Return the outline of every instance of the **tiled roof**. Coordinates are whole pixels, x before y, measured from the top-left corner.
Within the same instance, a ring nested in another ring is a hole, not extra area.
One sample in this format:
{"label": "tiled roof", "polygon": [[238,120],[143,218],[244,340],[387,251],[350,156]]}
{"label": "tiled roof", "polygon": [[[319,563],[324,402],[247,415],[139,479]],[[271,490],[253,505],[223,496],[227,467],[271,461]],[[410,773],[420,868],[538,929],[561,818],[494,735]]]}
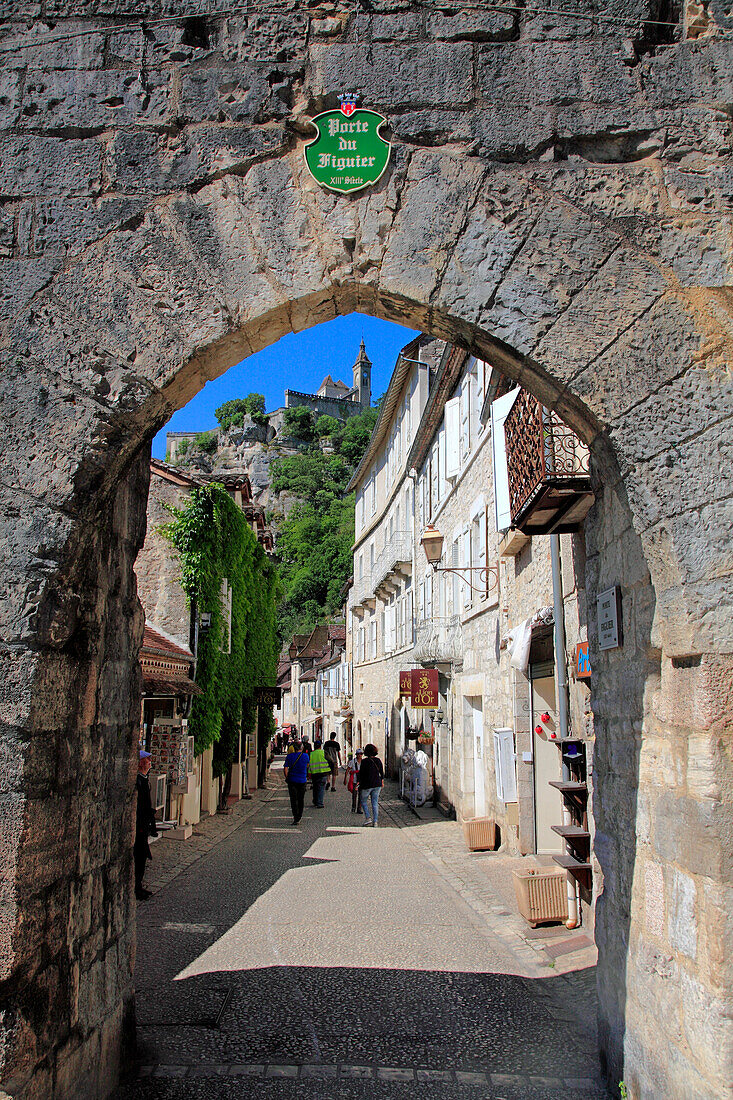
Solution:
{"label": "tiled roof", "polygon": [[158,675],[146,672],[143,676],[143,695],[159,696],[202,695],[204,690],[187,676],[178,677]]}
{"label": "tiled roof", "polygon": [[189,476],[178,469],[167,463],[151,457],[150,464],[151,473],[156,475],[178,486],[191,489],[196,488],[198,483]]}
{"label": "tiled roof", "polygon": [[328,624],[328,639],[336,641],[346,641],[346,628],[345,624]]}
{"label": "tiled roof", "polygon": [[315,627],[305,643],[298,653],[298,658],[309,659],[316,659],[320,657],[329,637],[329,627],[326,623]]}
{"label": "tiled roof", "polygon": [[145,625],[142,652],[152,653],[169,657],[177,658],[189,664],[193,659],[193,655],[189,647],[183,647],[147,623]]}

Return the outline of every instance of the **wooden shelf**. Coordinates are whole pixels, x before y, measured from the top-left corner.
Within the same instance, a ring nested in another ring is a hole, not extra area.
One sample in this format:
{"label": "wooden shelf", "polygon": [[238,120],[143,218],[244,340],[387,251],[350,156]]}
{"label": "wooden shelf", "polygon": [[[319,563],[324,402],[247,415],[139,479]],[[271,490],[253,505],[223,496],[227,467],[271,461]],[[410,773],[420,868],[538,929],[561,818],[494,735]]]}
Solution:
{"label": "wooden shelf", "polygon": [[576,859],[572,856],[568,854],[553,855],[553,860],[559,865],[572,873],[581,872],[590,872],[591,868],[590,862],[584,862]]}
{"label": "wooden shelf", "polygon": [[550,827],[555,833],[569,841],[577,841],[590,842],[590,832],[577,825],[554,825]]}
{"label": "wooden shelf", "polygon": [[587,785],[585,782],[569,781],[550,781],[549,785],[557,789],[564,794],[587,794]]}

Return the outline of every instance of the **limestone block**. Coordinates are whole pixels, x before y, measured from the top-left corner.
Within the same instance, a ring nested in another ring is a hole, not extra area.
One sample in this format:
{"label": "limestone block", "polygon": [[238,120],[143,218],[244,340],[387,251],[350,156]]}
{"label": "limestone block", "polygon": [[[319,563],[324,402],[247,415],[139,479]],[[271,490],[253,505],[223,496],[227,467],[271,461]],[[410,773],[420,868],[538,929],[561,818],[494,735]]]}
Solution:
{"label": "limestone block", "polygon": [[391,130],[398,140],[409,144],[440,145],[447,141],[454,143],[464,142],[468,144],[473,140],[474,132],[473,116],[465,112],[426,108],[405,111],[390,119]]}
{"label": "limestone block", "polygon": [[702,882],[698,902],[698,911],[700,915],[700,923],[698,931],[698,940],[701,952],[707,963],[705,976],[713,989],[722,992],[730,992],[733,975],[733,958],[728,948],[733,930],[733,887],[717,883]]}
{"label": "limestone block", "polygon": [[105,70],[85,73],[57,70],[29,72],[24,87],[19,125],[26,130],[43,130],[107,128],[144,123],[164,124],[171,118],[171,73],[166,71],[146,72],[142,81],[138,72]]}
{"label": "limestone block", "polygon": [[[18,645],[35,630],[35,617],[46,579],[57,572],[59,557],[74,527],[74,517],[69,513],[59,511],[19,491],[0,488],[0,538],[6,554],[3,571],[4,599],[0,604],[0,635],[7,646]],[[2,651],[0,659],[6,668],[13,668],[20,657],[15,651]],[[30,576],[19,568],[19,563],[30,556],[33,566]],[[27,675],[24,669],[21,675],[24,684],[31,685],[32,678],[30,668]],[[10,713],[3,711],[3,717],[13,723],[14,708]],[[30,696],[23,696],[22,708],[28,703]],[[23,661],[29,660],[26,653],[21,654]]]}
{"label": "limestone block", "polygon": [[374,13],[361,9],[355,15],[350,27],[350,35],[353,40],[357,35],[362,40],[393,42],[423,37],[423,21],[419,12],[405,10],[388,13]]}
{"label": "limestone block", "polygon": [[708,1078],[717,1091],[713,1095],[725,1096],[733,1080],[733,1053],[730,1042],[731,1001],[729,993],[711,997],[709,989],[687,971],[683,970],[680,975],[683,1024],[684,1037],[693,1060],[702,1076]]}
{"label": "limestone block", "polygon": [[348,87],[367,100],[375,109],[387,111],[424,105],[454,107],[468,104],[473,100],[471,46],[464,44],[437,44],[428,51],[417,45],[386,46],[375,52],[367,43],[356,44],[312,45],[309,52],[313,68],[310,90],[314,96],[329,95],[334,88]]}
{"label": "limestone block", "polygon": [[[679,464],[684,479],[686,452],[691,451],[686,473],[692,468],[691,463],[705,457],[715,464],[717,453],[724,462],[730,443],[729,434],[711,431],[730,417],[733,397],[733,383],[724,368],[704,362],[694,366],[648,396],[611,427],[611,437],[624,461],[631,463],[642,461],[650,455],[663,455],[670,450],[674,451],[664,463],[667,478],[673,478],[675,467]],[[686,488],[687,499],[705,500],[705,490],[699,493],[694,483]],[[695,477],[712,475],[713,471],[695,466]],[[680,478],[676,488],[683,489]],[[715,470],[720,477],[725,471]]]}
{"label": "limestone block", "polygon": [[664,296],[624,331],[598,359],[573,378],[572,391],[589,405],[603,423],[618,419],[628,410],[641,403],[651,392],[663,388],[665,384],[682,373],[699,353],[700,335],[688,310],[681,308],[679,301],[671,296]]}
{"label": "limestone block", "polygon": [[164,136],[145,130],[116,132],[109,146],[107,169],[111,186],[119,192],[166,192],[198,186],[229,171],[245,172],[257,158],[282,151],[285,144],[285,133],[281,127],[256,128],[233,125],[223,126],[203,126],[190,127],[174,136]]}
{"label": "limestone block", "polygon": [[5,71],[0,70],[0,127],[4,130],[10,129],[17,122],[20,110],[21,98],[21,75],[6,67]]}
{"label": "limestone block", "polygon": [[667,938],[674,949],[694,960],[697,955],[697,923],[696,900],[697,893],[694,879],[680,871],[671,867],[668,882],[669,898]]}
{"label": "limestone block", "polygon": [[[543,153],[552,147],[555,134],[555,111],[546,107],[532,108],[522,104],[495,105],[488,104],[466,116],[463,126],[469,125],[473,141],[472,152],[491,160],[527,162],[534,161]],[[460,127],[456,135],[460,139],[462,135]]]}
{"label": "limestone block", "polygon": [[487,103],[535,107],[539,104],[565,104],[573,100],[583,100],[597,105],[626,102],[641,90],[637,76],[623,61],[620,53],[610,52],[606,42],[580,42],[570,43],[514,44],[510,47],[495,45],[479,46],[477,56],[477,73],[480,92]]}
{"label": "limestone block", "polygon": [[537,346],[534,354],[553,373],[566,369],[568,349],[572,349],[572,357],[576,365],[573,374],[577,373],[615,341],[634,319],[648,310],[666,289],[665,280],[654,265],[628,249],[618,247],[594,278],[589,279]]}
{"label": "limestone block", "polygon": [[309,22],[307,13],[293,6],[284,19],[264,11],[248,15],[231,15],[223,21],[217,43],[226,61],[245,62],[256,60],[281,62],[295,59],[304,53]]}
{"label": "limestone block", "polygon": [[507,174],[491,172],[480,197],[468,216],[462,233],[451,256],[441,283],[440,299],[466,321],[480,317],[529,234],[536,218],[533,195],[524,181],[517,181]]}
{"label": "limestone block", "polygon": [[705,163],[689,167],[673,166],[665,166],[663,176],[669,203],[673,211],[687,212],[714,212],[729,213],[733,207],[733,167],[712,163]]}
{"label": "limestone block", "polygon": [[679,443],[673,441],[668,450],[647,462],[639,464],[628,482],[629,496],[640,529],[649,527],[703,502],[723,501],[730,494],[733,477],[730,465],[733,454],[733,439],[720,428],[720,423],[703,429],[701,435]]}
{"label": "limestone block", "polygon": [[0,256],[7,256],[11,255],[14,249],[15,235],[15,220],[18,207],[13,205],[6,205],[0,209]]}
{"label": "limestone block", "polygon": [[[304,258],[305,272],[310,284],[307,289],[316,290],[321,260],[315,271],[311,271],[307,262],[308,240],[308,218],[300,197],[291,185],[287,186],[288,174],[280,165],[273,169],[275,179],[268,181],[266,168],[258,166],[258,182],[234,180],[211,185],[194,196],[178,199],[174,206],[175,214],[193,249],[226,295],[229,309],[240,325],[284,308],[287,297],[286,290],[279,285],[279,271],[292,243],[294,257],[300,253]],[[256,193],[261,190],[263,194],[262,202],[264,222],[281,220],[273,243],[280,257],[271,259],[262,251]],[[237,360],[231,359],[220,366],[217,374]],[[287,322],[278,335],[290,330]],[[251,354],[252,344],[242,357]],[[292,270],[286,264],[284,271]]]}
{"label": "limestone block", "polygon": [[256,64],[218,65],[215,69],[189,67],[182,72],[176,111],[179,120],[187,123],[210,122],[264,122],[282,118],[289,114],[292,98],[291,90],[293,65]]}
{"label": "limestone block", "polygon": [[514,36],[516,27],[516,16],[513,12],[485,11],[474,9],[469,11],[436,12],[428,15],[426,22],[426,32],[431,39],[454,41],[466,40],[495,42],[508,40]]}
{"label": "limestone block", "polygon": [[181,20],[179,25],[165,25],[159,26],[147,24],[142,28],[132,27],[126,31],[117,31],[107,35],[107,61],[112,63],[119,62],[133,66],[152,65],[156,67],[166,63],[187,62],[212,56],[211,43],[207,30],[197,32],[187,20]]}
{"label": "limestone block", "polygon": [[60,251],[75,256],[89,244],[123,227],[139,217],[145,205],[145,199],[132,197],[127,198],[73,199],[37,199],[33,205],[33,221],[29,243],[29,251],[41,254],[48,252]]}
{"label": "limestone block", "polygon": [[75,140],[35,135],[2,134],[0,138],[0,189],[4,196],[55,195],[62,196],[76,195],[85,196],[101,187],[102,169],[102,143],[97,139]]}
{"label": "limestone block", "polygon": [[660,50],[654,57],[646,58],[641,67],[645,97],[650,104],[676,106],[683,103],[705,101],[723,105],[730,102],[733,97],[733,73],[731,69],[729,43],[722,39],[713,39],[697,42],[680,42],[672,49]]}
{"label": "limestone block", "polygon": [[50,255],[42,258],[25,258],[20,260],[8,258],[0,258],[0,323],[9,320],[18,312],[26,308],[38,293],[49,281],[62,265],[62,257]]}
{"label": "limestone block", "polygon": [[211,343],[226,331],[227,323],[223,306],[212,293],[175,236],[170,225],[163,223],[159,213],[150,213],[140,227],[121,232],[89,251],[82,262],[67,267],[55,285],[56,296],[71,316],[76,316],[89,332],[96,330],[100,335],[98,343],[112,354],[134,364],[135,373],[158,385],[164,384],[172,366],[186,359],[196,348]]}
{"label": "limestone block", "polygon": [[[4,461],[6,476],[17,488],[54,508],[70,506],[76,491],[75,477],[88,441],[104,435],[107,416],[97,402],[50,374],[46,374],[38,386],[25,391],[21,386],[9,388],[1,401],[5,444],[8,449]],[[44,444],[49,438],[56,441],[52,461]],[[5,376],[20,381],[23,372],[14,369]],[[58,446],[62,439],[65,447]]]}
{"label": "limestone block", "polygon": [[[10,68],[88,70],[101,68],[104,62],[104,35],[99,31],[95,32],[82,20],[68,19],[63,22],[63,31],[43,21],[35,21],[31,25],[21,22],[5,24],[4,32],[0,38],[0,44],[7,53],[3,53],[3,65]],[[69,35],[81,31],[80,36],[59,41],[62,35]]]}
{"label": "limestone block", "polygon": [[682,287],[709,287],[728,286],[733,280],[733,260],[731,238],[719,216],[711,215],[706,225],[698,218],[692,226],[686,220],[668,220],[660,225],[649,226],[642,223],[631,227],[635,241],[671,269],[676,279]]}
{"label": "limestone block", "polygon": [[456,158],[438,157],[425,150],[413,154],[410,160],[402,203],[389,238],[388,251],[382,266],[380,286],[392,294],[399,294],[419,302],[424,301],[426,288],[434,286],[437,278],[448,262],[483,175],[482,166],[475,162],[467,163]]}
{"label": "limestone block", "polygon": [[[506,276],[498,288],[491,306],[483,315],[482,322],[493,334],[521,352],[529,352],[586,284],[592,275],[616,249],[617,241],[603,226],[579,212],[559,204],[545,202],[533,227]],[[569,362],[560,367],[558,354],[553,361],[556,376],[564,376],[570,369]],[[566,344],[564,350],[574,349],[574,344]],[[573,353],[572,362],[578,363]]]}
{"label": "limestone block", "polygon": [[661,858],[671,863],[676,862],[680,867],[694,868],[697,874],[725,882],[730,880],[732,855],[726,838],[727,834],[725,806],[715,800],[698,801],[674,791],[661,790],[656,793],[653,804],[655,818],[654,845]]}

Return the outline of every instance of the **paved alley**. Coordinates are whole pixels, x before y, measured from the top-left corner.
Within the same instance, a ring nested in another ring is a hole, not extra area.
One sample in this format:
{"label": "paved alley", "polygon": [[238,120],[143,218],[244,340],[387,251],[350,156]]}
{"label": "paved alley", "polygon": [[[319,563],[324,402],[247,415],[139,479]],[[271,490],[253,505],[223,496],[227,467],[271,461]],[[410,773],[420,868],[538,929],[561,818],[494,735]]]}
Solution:
{"label": "paved alley", "polygon": [[344,787],[326,795],[326,809],[307,808],[300,826],[295,828],[279,769],[236,825],[229,816],[220,838],[209,836],[199,858],[158,873],[165,882],[138,911],[139,942],[136,973],[139,1070],[116,1095],[116,1100],[260,1097],[405,1097],[412,1089],[431,1100],[478,1097],[512,1100],[594,1100],[605,1095],[596,1076],[594,992],[586,936],[569,943],[565,928],[525,936],[501,886],[492,884],[492,866],[500,867],[501,856],[458,860],[441,858],[446,846],[465,853],[458,826],[427,811],[418,819],[387,786],[378,830],[362,827]]}

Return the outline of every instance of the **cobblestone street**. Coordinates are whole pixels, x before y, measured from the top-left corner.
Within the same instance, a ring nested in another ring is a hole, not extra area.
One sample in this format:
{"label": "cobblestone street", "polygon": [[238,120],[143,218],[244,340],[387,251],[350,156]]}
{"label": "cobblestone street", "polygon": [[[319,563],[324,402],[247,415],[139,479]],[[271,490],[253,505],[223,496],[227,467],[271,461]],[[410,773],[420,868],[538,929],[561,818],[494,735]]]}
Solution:
{"label": "cobblestone street", "polygon": [[324,811],[308,806],[300,827],[294,828],[278,768],[254,802],[239,803],[230,815],[204,820],[189,844],[156,844],[148,880],[156,894],[138,910],[139,942],[136,973],[139,1071],[117,1094],[117,1100],[259,1096],[398,1097],[411,1086],[430,1098],[474,1097],[584,1100],[604,1096],[596,1071],[592,952],[586,936],[558,927],[533,933],[513,914],[504,857],[467,854],[459,826],[424,808],[417,818],[387,785],[378,831],[362,827],[344,787],[328,794]]}

